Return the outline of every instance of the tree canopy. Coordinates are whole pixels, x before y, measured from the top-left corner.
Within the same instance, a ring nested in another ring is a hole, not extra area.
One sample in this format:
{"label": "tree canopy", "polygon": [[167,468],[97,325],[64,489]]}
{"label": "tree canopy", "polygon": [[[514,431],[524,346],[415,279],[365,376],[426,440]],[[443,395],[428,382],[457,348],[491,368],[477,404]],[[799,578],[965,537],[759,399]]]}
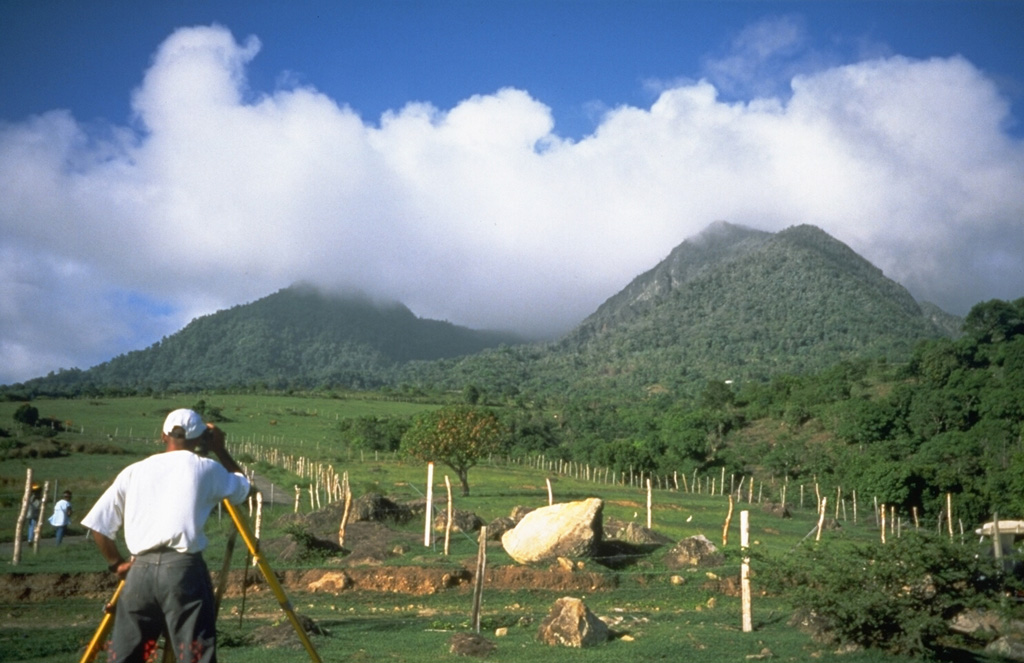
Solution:
{"label": "tree canopy", "polygon": [[455,471],[460,482],[463,496],[469,496],[468,471],[487,455],[497,450],[502,437],[502,427],[497,417],[488,410],[468,405],[456,405],[446,407],[419,415],[401,438],[401,448],[410,455],[423,461],[443,463]]}

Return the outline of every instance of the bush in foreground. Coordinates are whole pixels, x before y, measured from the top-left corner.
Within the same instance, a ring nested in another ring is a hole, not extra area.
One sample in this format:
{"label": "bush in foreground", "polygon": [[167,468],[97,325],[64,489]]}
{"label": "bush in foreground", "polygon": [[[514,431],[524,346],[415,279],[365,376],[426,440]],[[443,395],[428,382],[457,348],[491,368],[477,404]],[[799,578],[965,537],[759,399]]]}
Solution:
{"label": "bush in foreground", "polygon": [[965,609],[975,607],[998,608],[1015,581],[997,572],[991,561],[973,546],[955,544],[940,536],[913,532],[884,544],[853,544],[840,540],[804,546],[784,557],[763,560],[759,581],[771,591],[783,592],[792,599],[798,621],[814,624],[817,637],[905,655],[934,657],[941,647],[941,639],[950,633],[948,625],[951,619]]}

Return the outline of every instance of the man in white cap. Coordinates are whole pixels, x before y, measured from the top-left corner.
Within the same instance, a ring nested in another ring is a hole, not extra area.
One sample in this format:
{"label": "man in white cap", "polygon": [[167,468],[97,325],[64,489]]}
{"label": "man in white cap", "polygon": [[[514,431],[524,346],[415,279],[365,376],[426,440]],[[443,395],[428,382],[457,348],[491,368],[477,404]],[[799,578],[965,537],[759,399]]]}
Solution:
{"label": "man in white cap", "polygon": [[[216,662],[216,619],[210,575],[201,554],[208,542],[203,528],[213,508],[225,498],[236,504],[245,500],[250,491],[250,483],[226,449],[224,432],[211,424],[205,424],[199,414],[186,408],[172,411],[164,422],[162,440],[166,450],[129,466],[120,473],[81,522],[90,529],[97,546],[109,565],[108,569],[126,582],[116,606],[114,628],[108,648],[108,661],[122,663],[149,660],[162,633],[168,633],[177,661]],[[119,550],[115,537],[122,526],[130,557],[126,559]],[[221,463],[204,456],[208,452],[215,454]]]}

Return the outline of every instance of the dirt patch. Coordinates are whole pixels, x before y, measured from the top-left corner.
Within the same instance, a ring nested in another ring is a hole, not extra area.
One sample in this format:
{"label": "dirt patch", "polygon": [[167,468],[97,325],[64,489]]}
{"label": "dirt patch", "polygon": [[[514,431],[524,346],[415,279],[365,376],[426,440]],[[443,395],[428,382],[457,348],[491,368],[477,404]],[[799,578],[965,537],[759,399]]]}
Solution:
{"label": "dirt patch", "polygon": [[[460,588],[469,591],[473,584],[473,574],[466,568],[402,567],[369,566],[339,569],[326,568],[277,572],[278,580],[287,593],[302,592],[337,594],[348,591],[363,591],[417,595],[427,595]],[[71,597],[81,597],[101,600],[111,596],[116,586],[116,577],[105,573],[55,574],[40,573],[36,574],[6,574],[0,577],[0,602],[45,601]],[[612,589],[617,585],[615,578],[606,574],[513,566],[488,568],[484,585],[498,589],[531,589],[576,592]],[[226,591],[227,598],[235,598],[241,595],[244,574],[247,591],[269,590],[265,579],[258,570],[233,570],[230,575]]]}
{"label": "dirt patch", "polygon": [[557,591],[591,591],[613,589],[618,585],[615,577],[602,573],[590,572],[568,571],[561,568],[543,569],[518,566],[507,566],[489,569],[486,573],[485,586],[506,589],[535,589]]}
{"label": "dirt patch", "polygon": [[117,583],[116,577],[108,573],[53,574],[49,573],[28,574],[11,573],[0,576],[0,601],[44,601],[70,597],[108,597],[112,594]]}
{"label": "dirt patch", "polygon": [[[417,595],[429,595],[452,590],[471,591],[474,581],[472,568],[456,566],[387,566],[375,561],[357,565],[332,560],[331,566],[323,568],[275,570],[278,581],[287,593],[322,593],[337,594],[350,591],[361,591]],[[74,597],[102,600],[111,597],[118,581],[111,573],[86,573],[9,573],[0,575],[0,602],[45,601]],[[618,584],[615,576],[602,572],[591,572],[554,565],[550,568],[518,566],[488,567],[484,586],[504,590],[529,589],[565,592],[588,592],[614,589]],[[243,581],[247,591],[271,591],[260,570],[254,569],[237,569],[230,571],[225,593],[226,598],[236,598],[242,594]],[[220,571],[211,565],[215,585]]]}
{"label": "dirt patch", "polygon": [[[450,590],[471,590],[474,581],[473,560],[466,560],[464,566],[452,561],[408,559],[413,563],[394,566],[388,564],[417,550],[418,534],[394,530],[380,522],[359,521],[348,524],[343,548],[338,546],[337,519],[332,515],[316,518],[296,518],[294,531],[287,536],[262,542],[261,551],[277,573],[278,580],[287,593],[300,592],[335,594],[348,591],[363,591],[417,595],[427,595]],[[116,577],[108,573],[7,573],[0,576],[0,601],[46,601],[69,597],[79,597],[102,600],[111,596],[117,584]],[[519,566],[488,567],[484,585],[503,590],[530,589],[566,592],[588,592],[615,588],[618,582],[612,574],[553,564],[550,568]],[[270,590],[262,573],[255,569],[236,569],[231,571],[226,587],[226,597],[240,597],[244,581],[247,591]],[[294,570],[278,570],[279,566],[298,563],[319,568]],[[208,561],[216,583],[221,560]],[[245,554],[236,547],[234,565],[241,566]]]}

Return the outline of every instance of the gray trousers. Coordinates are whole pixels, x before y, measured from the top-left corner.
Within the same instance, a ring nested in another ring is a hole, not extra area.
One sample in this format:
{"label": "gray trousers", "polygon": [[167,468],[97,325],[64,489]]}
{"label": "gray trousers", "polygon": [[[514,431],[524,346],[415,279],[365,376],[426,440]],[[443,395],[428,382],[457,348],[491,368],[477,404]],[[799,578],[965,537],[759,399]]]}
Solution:
{"label": "gray trousers", "polygon": [[108,661],[120,663],[140,663],[160,659],[157,650],[159,638],[167,631],[177,663],[216,663],[216,618],[211,578],[201,554],[185,554],[174,552],[151,552],[138,555],[127,575],[124,588],[117,603],[113,632],[108,648]]}

